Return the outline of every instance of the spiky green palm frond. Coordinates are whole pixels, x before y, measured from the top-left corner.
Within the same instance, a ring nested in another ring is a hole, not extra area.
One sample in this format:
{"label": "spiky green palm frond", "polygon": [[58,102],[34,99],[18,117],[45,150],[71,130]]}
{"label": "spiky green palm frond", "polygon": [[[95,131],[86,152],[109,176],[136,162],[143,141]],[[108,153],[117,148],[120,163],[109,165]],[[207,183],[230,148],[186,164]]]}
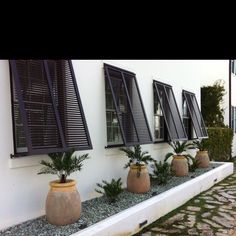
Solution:
{"label": "spiky green palm frond", "polygon": [[60,180],[61,183],[66,181],[66,177],[68,176],[72,173],[76,171],[80,171],[82,167],[82,163],[84,160],[89,158],[88,154],[85,154],[77,157],[75,154],[75,150],[71,149],[70,151],[64,152],[51,153],[47,155],[50,157],[50,161],[45,161],[43,160],[39,163],[43,165],[46,166],[42,168],[38,174],[56,174],[59,176]]}
{"label": "spiky green palm frond", "polygon": [[110,202],[114,202],[117,198],[120,193],[123,192],[122,186],[122,182],[120,177],[118,180],[112,179],[110,183],[104,180],[102,180],[102,183],[104,184],[99,183],[95,184],[99,187],[103,190],[102,192],[100,189],[95,189],[95,191],[104,195],[108,198]]}
{"label": "spiky green palm frond", "polygon": [[125,166],[124,168],[126,168],[130,166],[133,162],[140,163],[144,162],[144,163],[148,164],[148,162],[154,162],[154,159],[150,156],[152,155],[148,155],[148,151],[143,151],[143,153],[140,145],[135,145],[133,150],[129,148],[120,148],[120,150],[125,152],[127,156],[130,160],[129,161]]}

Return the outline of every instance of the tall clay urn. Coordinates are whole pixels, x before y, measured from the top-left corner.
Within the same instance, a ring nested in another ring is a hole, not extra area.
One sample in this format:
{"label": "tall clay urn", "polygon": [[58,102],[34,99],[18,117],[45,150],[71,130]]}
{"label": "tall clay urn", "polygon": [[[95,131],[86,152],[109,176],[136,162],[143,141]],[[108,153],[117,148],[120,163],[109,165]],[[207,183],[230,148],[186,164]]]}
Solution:
{"label": "tall clay urn", "polygon": [[59,180],[50,182],[50,190],[47,196],[46,203],[46,217],[48,222],[55,225],[64,225],[71,224],[75,222],[79,219],[81,212],[81,201],[79,193],[76,187],[76,181],[74,180],[68,179],[65,183],[61,183],[58,181]]}

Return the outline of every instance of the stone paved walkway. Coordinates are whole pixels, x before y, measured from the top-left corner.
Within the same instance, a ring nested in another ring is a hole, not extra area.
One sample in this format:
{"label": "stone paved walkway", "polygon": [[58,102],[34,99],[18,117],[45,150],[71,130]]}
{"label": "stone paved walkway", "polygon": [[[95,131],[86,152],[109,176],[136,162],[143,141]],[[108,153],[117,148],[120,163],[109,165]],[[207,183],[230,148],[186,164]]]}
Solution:
{"label": "stone paved walkway", "polygon": [[143,236],[158,236],[179,235],[183,236],[188,235],[213,236],[236,236],[236,173],[235,173],[229,177],[205,192],[199,195],[176,210],[159,219],[136,235]]}

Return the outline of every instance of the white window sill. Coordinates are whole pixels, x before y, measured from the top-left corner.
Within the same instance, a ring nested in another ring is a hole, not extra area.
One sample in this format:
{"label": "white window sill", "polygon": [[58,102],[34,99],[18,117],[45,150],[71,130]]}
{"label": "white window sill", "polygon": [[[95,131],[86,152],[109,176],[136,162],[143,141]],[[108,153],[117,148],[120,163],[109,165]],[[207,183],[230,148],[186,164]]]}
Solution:
{"label": "white window sill", "polygon": [[42,160],[48,160],[48,156],[46,155],[32,155],[34,156],[20,157],[14,158],[9,160],[8,163],[9,168],[11,169],[20,168],[36,166],[40,165],[39,161],[40,162]]}

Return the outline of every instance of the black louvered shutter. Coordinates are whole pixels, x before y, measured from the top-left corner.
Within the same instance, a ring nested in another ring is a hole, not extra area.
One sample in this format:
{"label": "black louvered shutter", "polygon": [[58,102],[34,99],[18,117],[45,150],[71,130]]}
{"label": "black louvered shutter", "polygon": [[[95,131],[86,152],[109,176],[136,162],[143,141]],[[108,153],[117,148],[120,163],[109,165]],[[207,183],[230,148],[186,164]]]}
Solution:
{"label": "black louvered shutter", "polygon": [[[105,77],[111,90],[116,112],[124,144],[127,146],[131,146],[137,144],[143,144],[152,143],[152,139],[150,131],[141,98],[135,75],[134,73],[130,72],[124,70],[110,65],[104,64],[105,73]],[[121,104],[120,100],[121,95],[122,93],[126,99]]]}
{"label": "black louvered shutter", "polygon": [[74,148],[78,150],[88,149],[92,147],[77,87],[71,62],[66,60],[56,60],[52,61],[42,60],[11,60],[10,63],[13,81],[13,113],[15,125],[15,140],[16,152],[18,147],[26,146],[25,153],[32,154],[44,154],[52,152],[65,151],[69,148]]}
{"label": "black louvered shutter", "polygon": [[183,94],[186,101],[187,105],[190,115],[193,125],[196,135],[199,138],[207,138],[208,136],[205,126],[205,124],[196,99],[195,94],[191,93],[187,91],[183,90]]}
{"label": "black louvered shutter", "polygon": [[[85,150],[91,147],[91,143],[87,126],[80,97],[78,90],[72,65],[71,61],[65,60],[52,61],[48,60],[49,70],[52,82],[53,90],[59,113],[64,135],[65,142],[67,147],[72,148],[72,147],[81,150]],[[56,63],[55,71],[52,63]]]}
{"label": "black louvered shutter", "polygon": [[157,98],[160,104],[163,114],[166,125],[168,131],[169,137],[171,141],[183,140],[187,140],[187,135],[185,131],[183,123],[178,109],[174,94],[171,86],[157,81],[153,81],[154,91],[154,95],[158,97]]}

